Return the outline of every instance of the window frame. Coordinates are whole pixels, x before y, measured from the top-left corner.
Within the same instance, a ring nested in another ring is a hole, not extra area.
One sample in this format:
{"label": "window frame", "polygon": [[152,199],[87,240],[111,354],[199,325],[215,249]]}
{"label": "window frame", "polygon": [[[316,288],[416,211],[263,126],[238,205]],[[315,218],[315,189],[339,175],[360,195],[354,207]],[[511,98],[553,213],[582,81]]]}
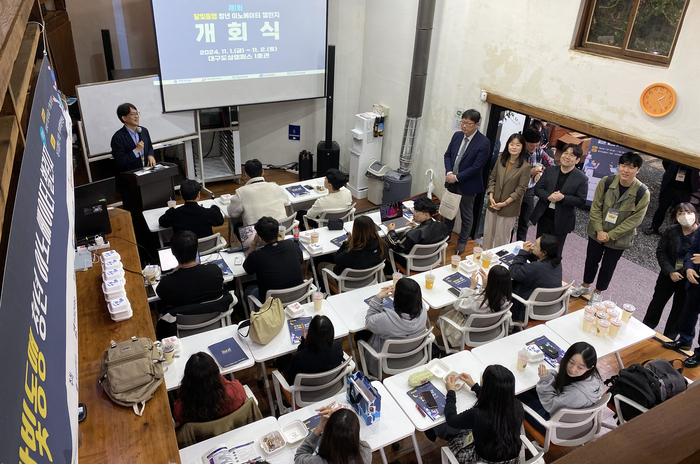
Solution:
{"label": "window frame", "polygon": [[593,13],[598,0],[586,0],[585,3],[575,42],[575,50],[608,57],[617,58],[624,60],[660,66],[668,67],[672,60],[673,56],[690,2],[690,0],[685,0],[684,8],[679,21],[668,57],[641,52],[627,49],[630,37],[634,27],[634,23],[639,8],[640,0],[634,0],[634,4],[630,11],[630,16],[627,29],[621,47],[617,47],[593,43],[586,40],[589,32],[593,17]]}

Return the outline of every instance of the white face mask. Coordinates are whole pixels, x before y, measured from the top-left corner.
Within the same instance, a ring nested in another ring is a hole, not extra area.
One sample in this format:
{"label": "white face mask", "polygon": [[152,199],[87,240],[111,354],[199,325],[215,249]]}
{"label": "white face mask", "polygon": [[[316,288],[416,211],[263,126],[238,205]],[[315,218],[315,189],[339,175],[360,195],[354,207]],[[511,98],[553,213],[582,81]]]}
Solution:
{"label": "white face mask", "polygon": [[694,214],[685,214],[683,215],[677,216],[677,220],[680,225],[683,226],[687,227],[691,226],[695,223],[695,219],[696,219]]}

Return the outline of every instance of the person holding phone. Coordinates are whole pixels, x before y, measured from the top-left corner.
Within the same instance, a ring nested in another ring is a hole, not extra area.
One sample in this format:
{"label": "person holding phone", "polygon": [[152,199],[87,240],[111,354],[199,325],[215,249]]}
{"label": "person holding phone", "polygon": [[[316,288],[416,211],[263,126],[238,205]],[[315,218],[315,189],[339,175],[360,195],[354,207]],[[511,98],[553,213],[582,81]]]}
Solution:
{"label": "person holding phone", "polygon": [[521,447],[520,431],[524,414],[522,405],[515,396],[515,378],[508,369],[500,365],[489,365],[482,374],[483,387],[476,383],[470,375],[465,373],[459,374],[458,379],[463,381],[477,395],[477,401],[473,407],[461,413],[457,413],[455,386],[458,376],[450,376],[445,382],[447,393],[445,408],[445,423],[424,432],[427,438],[434,442],[438,437],[451,441],[448,445],[453,452],[461,454],[460,462],[475,463],[485,461],[517,464]]}
{"label": "person holding phone", "polygon": [[360,422],[354,411],[342,408],[333,409],[334,402],[316,410],[321,416],[319,423],[303,442],[296,452],[294,458],[294,464],[372,464],[372,450],[366,442],[360,440]]}
{"label": "person holding phone", "polygon": [[[452,308],[446,308],[441,315],[455,322],[461,326],[466,324],[467,317],[471,314],[485,314],[498,312],[505,309],[511,304],[512,288],[511,274],[505,266],[494,266],[487,275],[483,268],[472,273],[470,287],[462,289]],[[461,346],[461,332],[448,324],[443,324],[441,328],[451,346]],[[477,289],[478,278],[483,282],[481,288]]]}

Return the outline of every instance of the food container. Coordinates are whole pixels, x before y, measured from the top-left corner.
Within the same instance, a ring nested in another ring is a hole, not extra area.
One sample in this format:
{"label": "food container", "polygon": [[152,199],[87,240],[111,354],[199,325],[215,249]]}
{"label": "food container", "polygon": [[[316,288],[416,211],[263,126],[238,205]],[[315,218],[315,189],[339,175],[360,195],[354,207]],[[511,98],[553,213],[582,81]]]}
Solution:
{"label": "food container", "polygon": [[126,280],[122,279],[113,279],[102,283],[102,287],[105,298],[107,302],[121,298],[126,298],[126,294],[124,286]]}
{"label": "food container", "polygon": [[432,361],[427,365],[427,369],[437,378],[444,378],[450,371],[449,367],[445,363],[438,359]]}
{"label": "food container", "polygon": [[445,375],[443,379],[446,383],[447,379],[451,376],[455,376],[456,377],[455,384],[455,390],[459,390],[465,383],[463,380],[459,379],[459,373],[455,372],[456,371],[452,371]]}
{"label": "food container", "polygon": [[298,420],[296,420],[282,427],[281,428],[281,432],[284,438],[288,444],[292,444],[297,442],[305,438],[308,434],[308,430],[304,423]]}
{"label": "food container", "polygon": [[121,313],[117,315],[112,315],[111,317],[113,321],[118,322],[126,320],[132,317],[133,315],[133,310],[129,309],[127,312]]}
{"label": "food container", "polygon": [[114,316],[131,310],[130,303],[127,298],[123,297],[108,302],[108,309],[110,313],[114,318]]}
{"label": "food container", "polygon": [[289,317],[291,319],[297,318],[302,316],[306,313],[302,305],[297,302],[298,303],[293,303],[289,305],[285,308],[285,312]]}
{"label": "food container", "polygon": [[102,263],[115,259],[121,261],[121,257],[120,257],[119,253],[113,250],[108,250],[100,255],[100,259]]}
{"label": "food container", "polygon": [[115,279],[121,279],[125,277],[125,273],[123,269],[124,268],[112,268],[114,269],[109,269],[104,271],[102,275],[103,281],[107,281]]}
{"label": "food container", "polygon": [[182,351],[182,346],[180,340],[175,336],[171,336],[173,337],[168,337],[161,340],[161,344],[169,343],[173,344],[175,348],[175,355],[180,355]]}
{"label": "food container", "polygon": [[267,434],[260,438],[260,446],[263,451],[268,455],[272,455],[280,451],[286,445],[286,441],[279,431],[274,431]]}
{"label": "food container", "polygon": [[231,195],[229,194],[224,194],[220,196],[221,203],[224,205],[226,205],[230,204]]}
{"label": "food container", "polygon": [[323,247],[321,244],[317,243],[311,243],[305,246],[310,255],[315,255],[319,254],[323,252]]}
{"label": "food container", "polygon": [[112,259],[102,262],[102,268],[103,272],[107,270],[114,269],[123,269],[123,267],[122,263],[120,259]]}
{"label": "food container", "polygon": [[459,270],[468,275],[469,275],[478,269],[478,267],[476,263],[469,259],[465,259],[461,261],[459,266]]}

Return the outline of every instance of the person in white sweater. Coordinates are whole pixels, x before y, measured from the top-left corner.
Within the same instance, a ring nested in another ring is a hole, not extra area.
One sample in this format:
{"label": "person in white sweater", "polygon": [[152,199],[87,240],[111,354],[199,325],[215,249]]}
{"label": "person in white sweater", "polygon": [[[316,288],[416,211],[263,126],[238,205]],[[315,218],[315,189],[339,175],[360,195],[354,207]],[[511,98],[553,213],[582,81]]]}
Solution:
{"label": "person in white sweater", "polygon": [[[541,364],[537,370],[540,378],[536,386],[536,395],[531,391],[518,395],[519,399],[540,415],[543,419],[549,420],[560,408],[579,409],[591,406],[599,400],[603,393],[603,384],[596,367],[597,355],[594,347],[585,342],[577,342],[570,346],[562,358],[558,372]],[[541,432],[545,429],[526,413],[526,420]]]}
{"label": "person in white sweater", "polygon": [[306,213],[307,217],[312,220],[317,219],[321,213],[329,211],[338,211],[348,209],[352,204],[352,195],[348,189],[343,189],[346,183],[346,175],[337,169],[331,168],[327,172],[324,182],[324,187],[329,191],[328,195],[318,198],[310,209]]}
{"label": "person in white sweater", "polygon": [[[493,312],[498,312],[509,307],[511,303],[512,291],[512,282],[509,270],[503,266],[495,266],[487,273],[482,269],[472,272],[470,286],[462,289],[452,308],[446,308],[440,315],[450,319],[459,325],[464,326],[470,314],[487,314]],[[447,323],[442,323],[441,331],[444,333],[451,346],[461,346],[461,332]],[[478,279],[481,279],[483,283],[481,287],[477,288]]]}
{"label": "person in white sweater", "polygon": [[[255,158],[245,163],[244,169],[249,179],[244,186],[239,187],[231,198],[228,208],[230,218],[240,218],[243,222],[239,226],[256,224],[258,220],[264,216],[269,216],[281,221],[288,216],[286,208],[291,203],[283,188],[273,182],[265,182],[264,173],[261,162]],[[235,226],[234,231],[239,230]]]}

